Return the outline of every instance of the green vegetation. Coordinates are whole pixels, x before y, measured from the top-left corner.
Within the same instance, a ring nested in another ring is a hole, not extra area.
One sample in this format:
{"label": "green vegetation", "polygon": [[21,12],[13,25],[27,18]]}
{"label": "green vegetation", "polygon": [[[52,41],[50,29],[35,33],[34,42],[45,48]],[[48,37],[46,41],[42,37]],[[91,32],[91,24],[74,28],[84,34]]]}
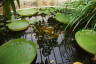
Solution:
{"label": "green vegetation", "polygon": [[[7,34],[5,33],[9,31],[15,32],[22,31],[28,28],[29,26],[35,29],[34,33],[35,32],[40,33],[38,34],[41,38],[41,35],[47,34],[48,36],[51,35],[49,38],[49,39],[54,36],[54,38],[59,36],[59,33],[56,33],[59,31],[55,31],[63,27],[62,32],[68,32],[68,33],[65,34],[70,34],[74,35],[72,36],[83,49],[95,55],[96,55],[96,22],[96,1],[94,0],[78,0],[70,2],[66,2],[64,3],[64,7],[60,8],[49,7],[43,8],[33,8],[17,10],[17,15],[15,15],[16,11],[15,5],[13,0],[5,0],[4,3],[3,7],[4,15],[2,15],[1,17],[0,15],[0,31],[2,32],[1,34],[2,36],[2,33]],[[15,40],[10,40],[10,41],[6,43],[1,46],[0,47],[0,59],[3,59],[3,61],[0,61],[0,64],[30,64],[33,59],[35,58],[36,54],[36,46],[33,42],[25,40],[26,39],[17,39]],[[11,17],[12,15],[13,13],[14,18],[15,18],[14,21]],[[12,13],[11,10],[10,8],[11,6],[14,12]],[[47,22],[45,22],[45,20],[47,16],[48,19],[46,21],[49,21]],[[16,0],[19,6],[19,0]],[[29,19],[27,20],[23,20],[27,18],[29,17]],[[59,25],[59,28],[55,30],[56,26],[57,28]],[[51,27],[51,25],[49,26],[52,22],[53,25]],[[41,16],[41,20],[38,19],[38,17],[40,18]],[[53,28],[53,26],[55,23],[56,25]],[[3,17],[3,16],[4,16],[4,20]],[[34,17],[35,19],[32,18]],[[45,25],[47,26],[42,26]],[[31,17],[31,21],[30,19]],[[51,23],[50,22],[51,19]],[[49,24],[47,23],[49,22]],[[75,35],[75,39],[74,37]],[[18,20],[19,19],[21,20]],[[69,32],[68,31],[69,29]],[[32,54],[33,53],[35,54]]]}
{"label": "green vegetation", "polygon": [[13,31],[20,31],[25,29],[28,28],[29,24],[27,20],[16,20],[14,21],[10,22],[12,23],[7,24],[8,28]]}
{"label": "green vegetation", "polygon": [[72,21],[73,17],[71,17],[71,14],[67,14],[57,13],[55,17],[56,19],[57,20],[62,23],[67,24],[71,24],[72,23],[71,19]]}
{"label": "green vegetation", "polygon": [[38,11],[38,9],[36,9],[30,8],[30,9],[18,10],[17,13],[22,16],[30,16],[35,15]]}
{"label": "green vegetation", "polygon": [[0,47],[0,64],[29,64],[33,61],[36,56],[37,51],[36,46],[31,40],[19,39],[14,39],[16,40],[11,40],[1,46]]}
{"label": "green vegetation", "polygon": [[[12,13],[11,12],[13,10],[14,15],[16,12],[15,2],[14,1],[16,1],[18,5],[20,7],[20,3],[19,0],[3,0],[1,1],[3,3],[3,11],[4,13],[3,14],[6,19],[11,19]],[[13,9],[11,10],[11,9]]]}
{"label": "green vegetation", "polygon": [[88,29],[79,31],[75,34],[75,38],[78,44],[84,49],[89,52],[93,54],[96,54],[96,31],[90,30],[86,30]]}

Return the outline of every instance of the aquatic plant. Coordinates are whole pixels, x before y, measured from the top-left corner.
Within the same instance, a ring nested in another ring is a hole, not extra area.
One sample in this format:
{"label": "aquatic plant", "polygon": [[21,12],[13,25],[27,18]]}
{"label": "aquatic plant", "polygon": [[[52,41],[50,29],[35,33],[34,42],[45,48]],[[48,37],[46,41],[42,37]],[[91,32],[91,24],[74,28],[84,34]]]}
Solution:
{"label": "aquatic plant", "polygon": [[16,20],[14,21],[10,22],[12,23],[7,24],[8,28],[13,31],[20,31],[25,29],[28,28],[29,24],[27,20]]}
{"label": "aquatic plant", "polygon": [[91,53],[95,55],[96,53],[96,31],[92,30],[87,30],[89,29],[83,30],[85,29],[81,30],[77,32],[76,31],[75,38],[77,42],[82,48]]}
{"label": "aquatic plant", "polygon": [[31,62],[35,59],[37,52],[36,46],[31,40],[21,39],[22,38],[19,39],[11,40],[4,44],[0,46],[0,57],[1,61],[0,59],[0,64],[31,64]]}

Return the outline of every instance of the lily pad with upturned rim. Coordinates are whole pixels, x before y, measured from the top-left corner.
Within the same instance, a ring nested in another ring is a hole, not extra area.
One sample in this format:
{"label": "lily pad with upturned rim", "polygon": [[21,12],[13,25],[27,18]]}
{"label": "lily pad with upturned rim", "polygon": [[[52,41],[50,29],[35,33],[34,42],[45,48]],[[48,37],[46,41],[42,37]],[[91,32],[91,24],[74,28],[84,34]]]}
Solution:
{"label": "lily pad with upturned rim", "polygon": [[28,21],[26,20],[16,20],[12,22],[8,24],[7,23],[8,28],[13,31],[18,31],[25,30],[29,25]]}
{"label": "lily pad with upturned rim", "polygon": [[17,10],[17,13],[22,16],[31,16],[35,15],[38,11],[37,9],[31,8],[29,9],[25,9]]}
{"label": "lily pad with upturned rim", "polygon": [[75,38],[78,44],[85,50],[93,54],[96,54],[96,31],[90,30],[86,30],[88,29],[79,31],[75,34]]}
{"label": "lily pad with upturned rim", "polygon": [[22,38],[19,39],[11,40],[1,46],[0,47],[0,64],[31,64],[31,62],[35,59],[37,52],[36,46],[31,40],[21,39]]}

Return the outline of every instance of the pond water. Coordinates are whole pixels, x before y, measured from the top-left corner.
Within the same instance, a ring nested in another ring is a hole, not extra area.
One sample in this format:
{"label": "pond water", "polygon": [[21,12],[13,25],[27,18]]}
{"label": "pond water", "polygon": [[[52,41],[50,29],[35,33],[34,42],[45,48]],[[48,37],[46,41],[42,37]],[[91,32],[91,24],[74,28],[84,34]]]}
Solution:
{"label": "pond water", "polygon": [[[91,59],[93,55],[92,55],[87,52],[86,52],[80,48],[76,42],[75,42],[74,38],[71,33],[67,34],[65,33],[63,27],[64,29],[64,24],[57,22],[55,21],[57,20],[52,19],[52,17],[50,16],[43,17],[39,16],[36,17],[28,18],[25,19],[30,20],[37,19],[38,23],[37,21],[34,25],[31,25],[27,31],[26,31],[24,36],[21,37],[34,41],[37,45],[37,47],[38,51],[36,61],[35,59],[34,64],[71,64],[75,62],[82,62],[84,64],[96,64],[96,63],[91,61]],[[58,36],[54,36],[55,33]],[[48,18],[50,17],[50,19]]]}

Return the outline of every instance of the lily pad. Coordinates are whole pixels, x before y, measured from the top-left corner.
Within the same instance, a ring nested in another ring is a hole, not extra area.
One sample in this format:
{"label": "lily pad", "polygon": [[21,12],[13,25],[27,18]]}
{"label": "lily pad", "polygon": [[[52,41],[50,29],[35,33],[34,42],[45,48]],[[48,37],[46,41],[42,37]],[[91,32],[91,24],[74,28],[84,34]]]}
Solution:
{"label": "lily pad", "polygon": [[29,9],[27,9],[17,10],[17,13],[22,16],[31,16],[37,13],[39,11],[37,9],[31,8]]}
{"label": "lily pad", "polygon": [[96,54],[96,31],[90,30],[81,30],[83,31],[79,31],[75,34],[75,38],[78,44],[84,49],[89,52],[93,54]]}
{"label": "lily pad", "polygon": [[19,39],[14,39],[16,40],[11,40],[4,44],[5,45],[0,46],[0,64],[31,64],[31,63],[34,59],[36,57],[37,51],[36,46],[31,40]]}
{"label": "lily pad", "polygon": [[38,14],[43,14],[50,15],[51,14],[50,10],[49,10],[45,8],[44,9],[40,9]]}
{"label": "lily pad", "polygon": [[56,19],[57,20],[62,23],[67,24],[71,23],[72,17],[69,17],[71,16],[67,14],[57,13],[55,17]]}
{"label": "lily pad", "polygon": [[28,21],[26,20],[16,20],[12,22],[8,24],[7,23],[8,28],[13,31],[20,31],[26,29],[29,25]]}
{"label": "lily pad", "polygon": [[38,14],[42,14],[49,15],[55,11],[55,9],[50,7],[48,8],[42,8],[40,9]]}

